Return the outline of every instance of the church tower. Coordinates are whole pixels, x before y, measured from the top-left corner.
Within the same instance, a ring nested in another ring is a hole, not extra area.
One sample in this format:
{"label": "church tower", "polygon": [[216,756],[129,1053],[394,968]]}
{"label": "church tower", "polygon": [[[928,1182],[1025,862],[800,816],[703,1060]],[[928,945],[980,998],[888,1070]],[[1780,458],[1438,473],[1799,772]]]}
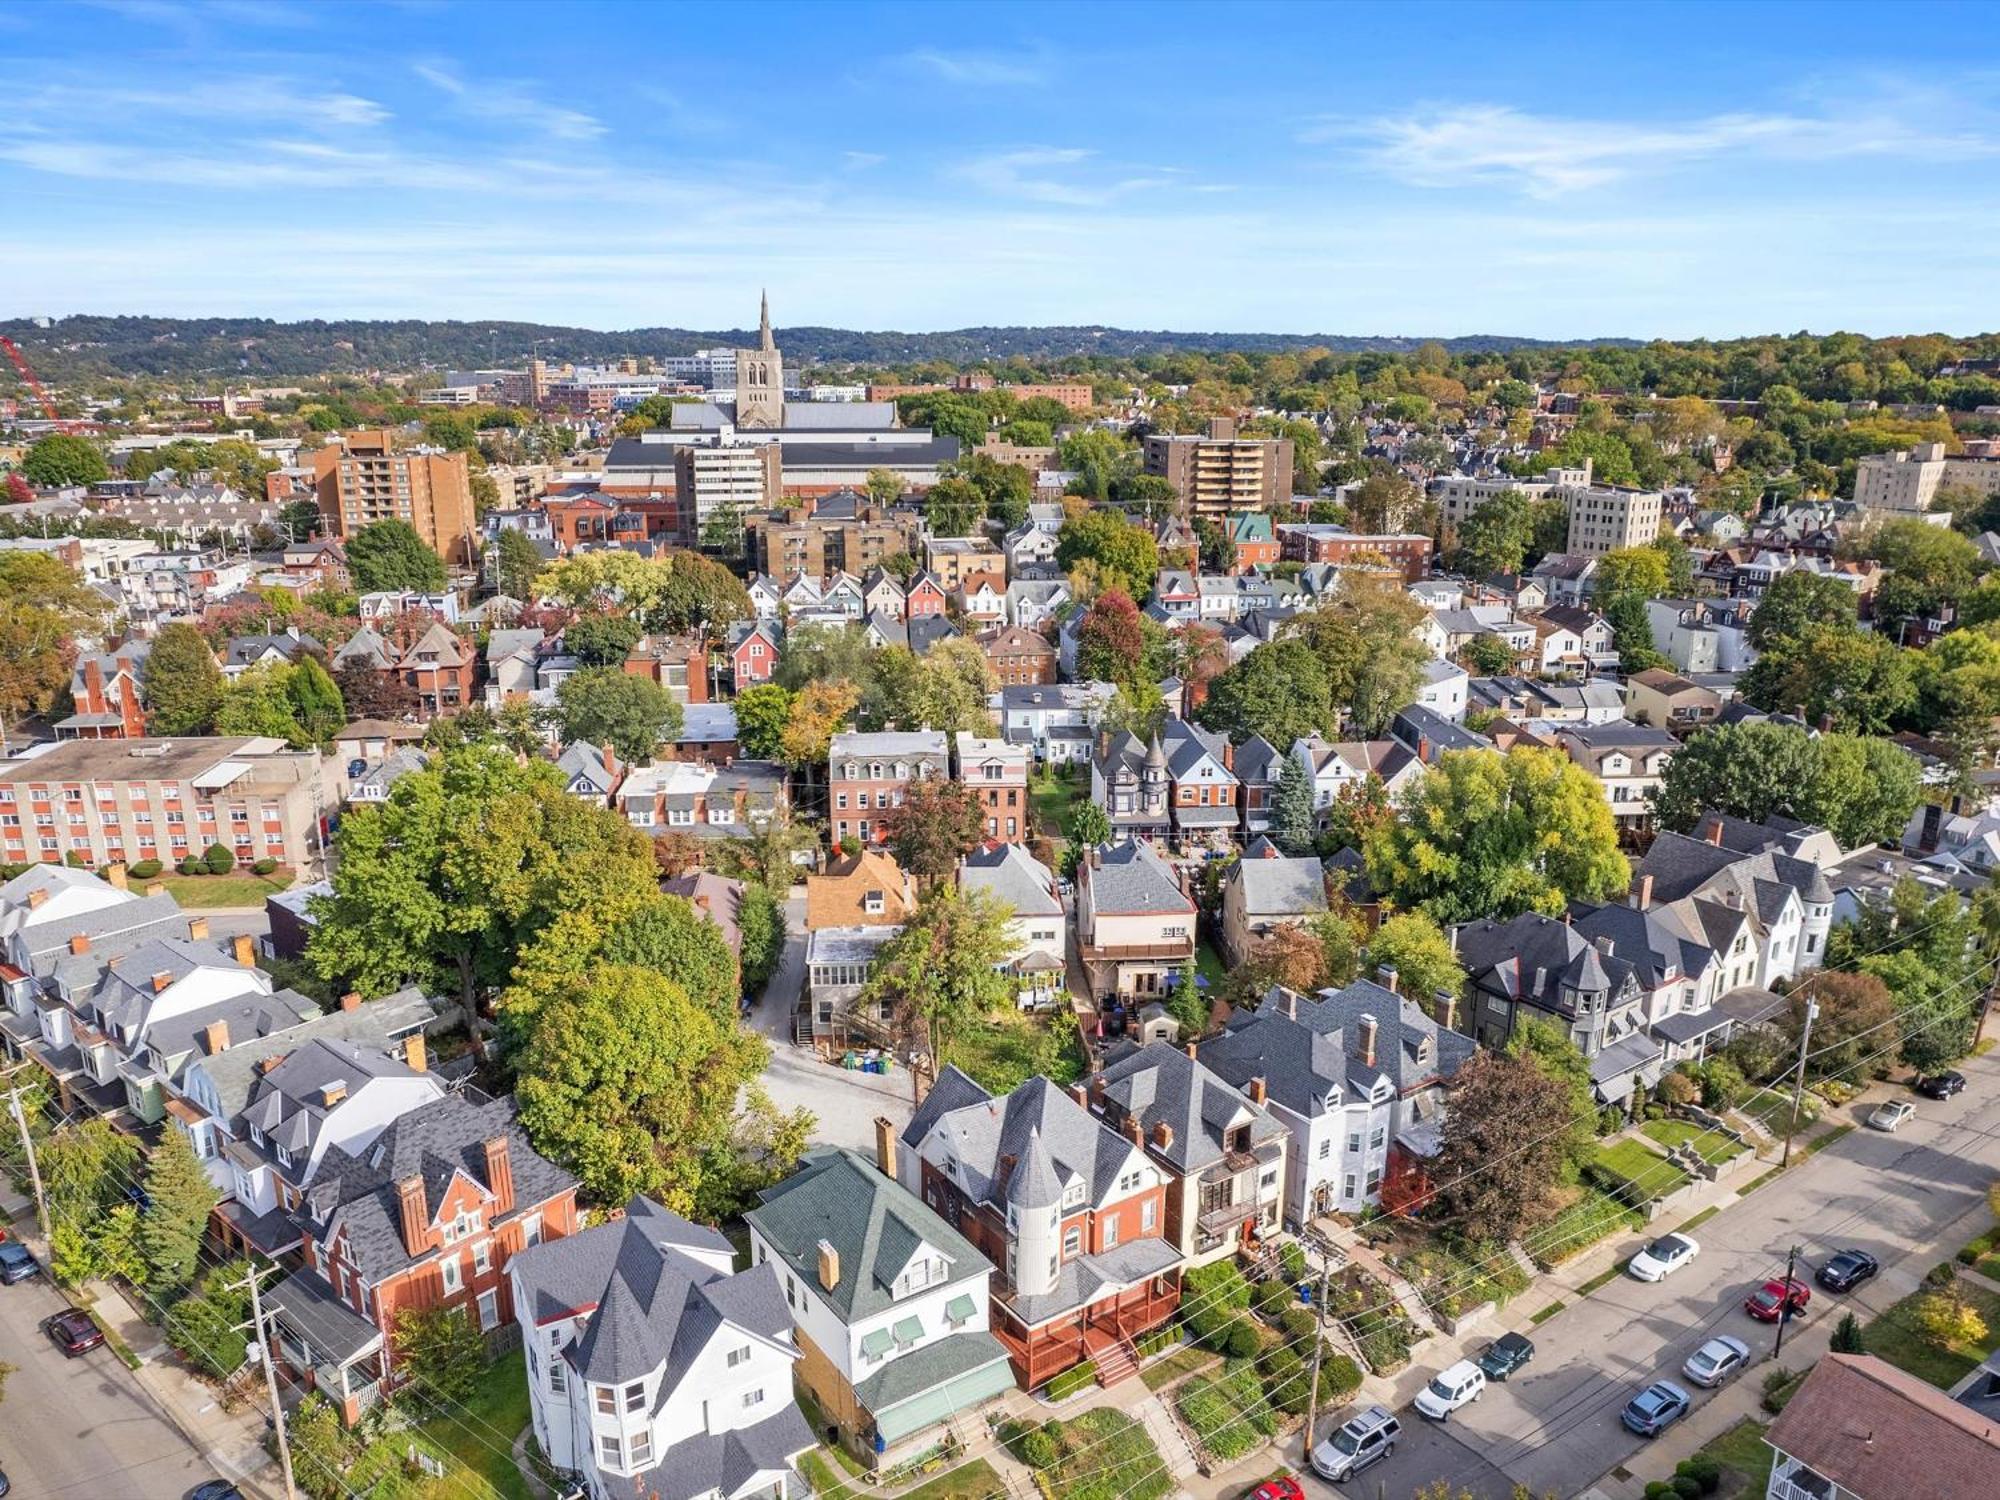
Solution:
{"label": "church tower", "polygon": [[740,430],[781,428],[784,418],[784,386],[782,358],[774,343],[768,311],[768,293],[761,298],[759,346],[754,350],[739,350],[736,354],[736,397],[735,424]]}

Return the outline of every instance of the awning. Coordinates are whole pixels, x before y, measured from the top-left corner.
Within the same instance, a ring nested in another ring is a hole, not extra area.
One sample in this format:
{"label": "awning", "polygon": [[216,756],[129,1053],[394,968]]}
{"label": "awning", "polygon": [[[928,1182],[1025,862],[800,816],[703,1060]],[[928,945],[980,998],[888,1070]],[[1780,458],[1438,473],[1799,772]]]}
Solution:
{"label": "awning", "polygon": [[894,1340],[890,1330],[878,1328],[864,1335],[860,1347],[863,1354],[870,1358],[878,1358],[892,1346]]}
{"label": "awning", "polygon": [[948,1322],[955,1324],[963,1323],[973,1317],[976,1311],[976,1304],[972,1296],[961,1294],[950,1301],[945,1309]]}
{"label": "awning", "polygon": [[919,1317],[911,1316],[897,1321],[893,1326],[893,1335],[897,1342],[911,1345],[923,1337],[923,1326]]}

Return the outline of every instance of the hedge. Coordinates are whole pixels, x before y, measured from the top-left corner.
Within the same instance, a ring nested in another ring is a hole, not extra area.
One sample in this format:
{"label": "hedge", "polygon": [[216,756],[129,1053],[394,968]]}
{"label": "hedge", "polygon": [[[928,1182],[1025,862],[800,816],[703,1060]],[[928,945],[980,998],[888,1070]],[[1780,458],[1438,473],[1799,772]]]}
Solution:
{"label": "hedge", "polygon": [[158,876],[164,867],[159,859],[145,859],[132,864],[128,871],[128,876],[141,880],[148,880]]}
{"label": "hedge", "polygon": [[1149,1357],[1163,1352],[1183,1342],[1183,1331],[1177,1327],[1170,1324],[1140,1336],[1134,1343],[1141,1357]]}
{"label": "hedge", "polygon": [[1086,1361],[1051,1378],[1045,1387],[1047,1398],[1053,1402],[1059,1402],[1096,1383],[1096,1367],[1093,1361]]}

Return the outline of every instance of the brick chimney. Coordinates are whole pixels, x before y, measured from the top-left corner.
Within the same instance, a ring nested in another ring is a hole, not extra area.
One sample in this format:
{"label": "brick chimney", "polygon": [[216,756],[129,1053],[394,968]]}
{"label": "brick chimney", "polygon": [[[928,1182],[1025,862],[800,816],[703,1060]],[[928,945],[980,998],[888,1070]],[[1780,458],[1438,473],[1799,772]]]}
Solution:
{"label": "brick chimney", "polygon": [[608,744],[603,747],[601,752],[603,764],[607,779],[615,783],[619,772],[618,762],[615,750]]}
{"label": "brick chimney", "polygon": [[1386,964],[1379,966],[1377,973],[1377,982],[1392,994],[1399,993],[1400,975],[1395,965]]}
{"label": "brick chimney", "polygon": [[1090,1079],[1088,1088],[1089,1096],[1092,1106],[1101,1106],[1107,1091],[1107,1083],[1102,1074],[1096,1074]]}
{"label": "brick chimney", "polygon": [[229,1045],[229,1027],[226,1019],[220,1019],[208,1024],[203,1031],[208,1055],[216,1055],[226,1050]]}
{"label": "brick chimney", "polygon": [[1458,997],[1454,991],[1441,989],[1435,992],[1436,1018],[1441,1027],[1448,1030],[1456,1030]]}
{"label": "brick chimney", "polygon": [[337,1080],[324,1086],[321,1091],[323,1108],[331,1108],[345,1100],[349,1091],[345,1080]]}
{"label": "brick chimney", "polygon": [[401,1235],[407,1255],[416,1256],[429,1248],[430,1233],[424,1183],[420,1176],[410,1176],[396,1182]]}
{"label": "brick chimney", "polygon": [[85,657],[84,668],[87,712],[101,713],[106,711],[104,685],[101,667],[97,656]]}
{"label": "brick chimney", "polygon": [[246,968],[255,968],[255,941],[249,934],[240,934],[234,937],[232,944],[233,955],[236,962]]}
{"label": "brick chimney", "polygon": [[1192,1040],[1183,1043],[1183,1049],[1186,1056],[1191,1060],[1197,1059],[1197,1043]]}
{"label": "brick chimney", "polygon": [[210,935],[210,923],[206,916],[191,918],[188,924],[189,940],[197,942],[206,941]]}
{"label": "brick chimney", "polygon": [[1358,1019],[1354,1050],[1355,1054],[1365,1066],[1373,1067],[1375,1062],[1378,1026],[1374,1015],[1364,1013]]}
{"label": "brick chimney", "polygon": [[114,862],[106,867],[103,873],[107,882],[115,888],[122,891],[129,888],[127,867],[122,863]]}
{"label": "brick chimney", "polygon": [[1019,1159],[1012,1153],[1003,1153],[999,1159],[994,1188],[996,1195],[1004,1193]]}
{"label": "brick chimney", "polygon": [[1298,1016],[1298,1006],[1299,996],[1297,991],[1287,988],[1284,993],[1284,1004],[1285,1012],[1288,1018],[1296,1021]]}
{"label": "brick chimney", "polygon": [[30,910],[37,909],[48,901],[49,891],[44,887],[39,887],[30,891],[28,895],[28,906]]}
{"label": "brick chimney", "polygon": [[1175,1135],[1172,1125],[1164,1121],[1155,1122],[1152,1132],[1152,1144],[1156,1149],[1164,1151],[1170,1149]]}
{"label": "brick chimney", "polygon": [[1635,877],[1631,893],[1631,904],[1634,909],[1644,911],[1650,908],[1655,878],[1650,874],[1642,874]]}
{"label": "brick chimney", "polygon": [[493,1192],[496,1199],[494,1214],[496,1218],[511,1212],[516,1204],[508,1138],[503,1134],[487,1139],[484,1144],[486,1186]]}
{"label": "brick chimney", "polygon": [[881,1174],[893,1181],[897,1174],[897,1133],[893,1123],[887,1116],[877,1116],[874,1121],[876,1156],[876,1163]]}
{"label": "brick chimney", "polygon": [[406,1066],[415,1072],[422,1073],[427,1071],[426,1043],[422,1033],[418,1032],[407,1037],[404,1042],[404,1059]]}
{"label": "brick chimney", "polygon": [[1266,1104],[1268,1095],[1267,1082],[1265,1078],[1260,1075],[1249,1080],[1247,1089],[1248,1097],[1252,1103],[1261,1107]]}
{"label": "brick chimney", "polygon": [[80,932],[71,935],[68,942],[68,951],[73,955],[79,955],[87,953],[90,949],[91,941],[87,933]]}
{"label": "brick chimney", "polygon": [[143,894],[148,898],[159,897],[167,892],[163,881],[152,881],[145,886]]}
{"label": "brick chimney", "polygon": [[161,993],[173,983],[173,977],[169,972],[155,972],[151,977],[151,986],[155,994]]}
{"label": "brick chimney", "polygon": [[338,1007],[340,1011],[349,1013],[357,1011],[361,1005],[361,997],[358,992],[346,992],[339,997]]}
{"label": "brick chimney", "polygon": [[838,1286],[841,1274],[840,1258],[837,1249],[828,1241],[823,1239],[817,1242],[817,1278],[822,1288],[831,1291]]}
{"label": "brick chimney", "polygon": [[1126,1114],[1121,1121],[1122,1133],[1129,1142],[1135,1146],[1143,1144],[1142,1128],[1141,1123],[1136,1115]]}
{"label": "brick chimney", "polygon": [[1712,822],[1707,832],[1707,842],[1714,846],[1720,847],[1723,841],[1723,826],[1718,816]]}
{"label": "brick chimney", "polygon": [[1071,1099],[1081,1108],[1088,1110],[1090,1101],[1088,1090],[1084,1084],[1080,1082],[1069,1085],[1066,1091]]}

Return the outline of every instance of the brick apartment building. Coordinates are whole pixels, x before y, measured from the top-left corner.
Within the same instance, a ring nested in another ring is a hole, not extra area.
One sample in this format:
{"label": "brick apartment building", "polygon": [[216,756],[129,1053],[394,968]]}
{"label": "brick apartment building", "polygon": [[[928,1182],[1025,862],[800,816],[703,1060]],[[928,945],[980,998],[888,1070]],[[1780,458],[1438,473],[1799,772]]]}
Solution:
{"label": "brick apartment building", "polygon": [[1283,557],[1289,561],[1340,565],[1377,563],[1398,570],[1406,582],[1415,582],[1428,575],[1433,548],[1432,538],[1419,534],[1359,534],[1329,523],[1279,525],[1277,529]]}
{"label": "brick apartment building", "polygon": [[985,837],[1013,842],[1024,840],[1032,829],[1032,815],[1029,806],[1028,781],[1031,753],[1029,746],[1012,744],[1003,739],[982,738],[963,731],[955,736],[959,780],[972,789],[985,816]]}
{"label": "brick apartment building", "polygon": [[329,536],[344,541],[365,526],[388,518],[405,521],[450,564],[471,564],[477,527],[467,456],[427,447],[396,451],[390,429],[368,429],[347,434],[311,455],[315,488]]}
{"label": "brick apartment building", "polygon": [[941,732],[840,733],[834,736],[830,745],[828,784],[832,837],[836,843],[853,836],[864,844],[882,842],[881,813],[902,803],[904,788],[912,782],[949,776],[949,752],[946,735]]}
{"label": "brick apartment building", "polygon": [[1148,435],[1143,446],[1144,473],[1165,478],[1195,516],[1214,518],[1241,511],[1258,510],[1289,499],[1292,489],[1295,447],[1289,439],[1239,438],[1233,418],[1212,418],[1204,435]]}
{"label": "brick apartment building", "polygon": [[798,508],[755,526],[757,570],[772,578],[784,580],[799,574],[818,579],[842,572],[863,578],[886,556],[896,553],[915,555],[921,523],[915,515],[892,515],[876,506],[859,505],[848,515],[845,507],[820,507],[829,515]]}
{"label": "brick apartment building", "polygon": [[1053,684],[1057,681],[1059,654],[1056,647],[1036,632],[1016,626],[997,626],[979,633],[976,638],[1002,687]]}

